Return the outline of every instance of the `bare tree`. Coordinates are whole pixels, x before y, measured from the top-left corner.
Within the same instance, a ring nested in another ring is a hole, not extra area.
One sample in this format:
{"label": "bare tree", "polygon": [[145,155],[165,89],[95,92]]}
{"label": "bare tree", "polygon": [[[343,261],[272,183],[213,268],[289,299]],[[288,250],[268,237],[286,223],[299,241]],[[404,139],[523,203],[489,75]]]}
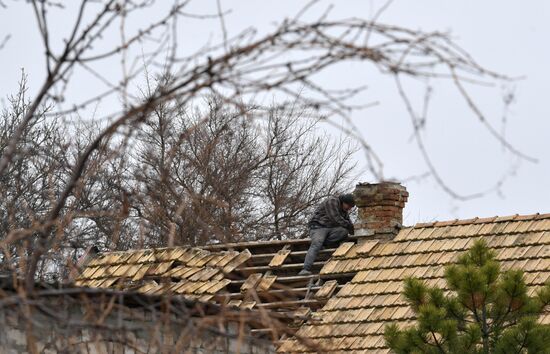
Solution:
{"label": "bare tree", "polygon": [[[318,132],[319,120],[305,118],[302,111],[286,112],[280,109],[270,109],[265,120],[259,118],[266,113],[253,107],[246,108],[246,117],[239,111],[225,108],[222,101],[214,96],[207,100],[205,111],[183,108],[174,116],[164,107],[156,110],[154,115],[143,125],[136,137],[137,151],[136,177],[137,182],[133,199],[140,218],[150,227],[148,241],[155,245],[178,244],[203,244],[209,241],[233,242],[241,240],[297,237],[303,235],[305,219],[313,206],[326,196],[342,191],[349,186],[351,172],[354,166],[350,161],[354,152],[349,141],[331,143],[334,139]],[[252,121],[249,117],[259,117]]]}
{"label": "bare tree", "polygon": [[335,140],[326,134],[319,133],[319,118],[312,117],[307,111],[302,108],[291,105],[291,109],[276,108],[269,110],[262,142],[266,157],[258,171],[256,192],[261,204],[262,210],[257,228],[268,238],[275,236],[279,239],[290,237],[300,237],[305,235],[307,220],[314,206],[327,197],[350,189],[355,165],[352,161],[353,155],[356,151],[353,143],[348,139]]}
{"label": "bare tree", "polygon": [[[130,171],[132,162],[127,157],[128,152],[127,139],[118,139],[101,145],[90,157],[88,167],[72,193],[73,201],[66,208],[71,214],[69,245],[81,251],[92,244],[105,249],[126,249],[132,246],[134,240],[128,238],[135,233],[128,218],[129,212],[129,196],[133,187]],[[78,122],[73,128],[73,136],[70,147],[72,165],[76,162],[81,151],[86,148],[100,128],[98,122]]]}
{"label": "bare tree", "polygon": [[[69,145],[63,127],[57,120],[47,119],[44,114],[52,107],[42,106],[30,124],[26,125],[16,146],[18,153],[0,177],[0,235],[0,239],[5,241],[10,232],[17,229],[33,230],[41,219],[45,217],[54,204],[68,176],[68,158],[67,149]],[[27,94],[26,78],[23,74],[17,94],[9,98],[9,106],[1,112],[0,125],[0,152],[5,152],[8,147],[10,137],[17,128],[28,111],[29,105]],[[10,243],[4,244],[2,267],[12,267],[16,266],[15,260],[32,253],[33,243],[31,239],[24,242]],[[46,270],[42,267],[39,274],[44,275]],[[52,231],[48,237],[56,237]]]}
{"label": "bare tree", "polygon": [[137,184],[136,189],[142,192],[143,197],[136,196],[140,216],[146,221],[155,244],[164,245],[169,243],[198,245],[214,239],[221,241],[234,241],[237,234],[241,234],[252,209],[247,198],[247,191],[251,188],[252,172],[259,165],[255,140],[257,132],[250,120],[240,116],[240,112],[230,111],[214,96],[207,103],[204,112],[199,111],[189,112],[187,106],[175,113],[162,107],[156,110],[137,135],[138,145],[136,171]]}

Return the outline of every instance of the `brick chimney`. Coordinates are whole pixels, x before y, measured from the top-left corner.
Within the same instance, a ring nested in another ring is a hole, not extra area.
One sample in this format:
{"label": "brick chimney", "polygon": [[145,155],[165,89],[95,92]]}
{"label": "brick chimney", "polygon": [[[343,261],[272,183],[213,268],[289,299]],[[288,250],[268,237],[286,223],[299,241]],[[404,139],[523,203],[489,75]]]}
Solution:
{"label": "brick chimney", "polygon": [[358,219],[355,225],[355,235],[362,236],[366,239],[382,239],[389,240],[393,239],[402,226],[403,218],[403,209],[409,195],[405,187],[398,183],[394,182],[383,182],[375,184],[363,183],[359,183],[353,193],[358,210]]}

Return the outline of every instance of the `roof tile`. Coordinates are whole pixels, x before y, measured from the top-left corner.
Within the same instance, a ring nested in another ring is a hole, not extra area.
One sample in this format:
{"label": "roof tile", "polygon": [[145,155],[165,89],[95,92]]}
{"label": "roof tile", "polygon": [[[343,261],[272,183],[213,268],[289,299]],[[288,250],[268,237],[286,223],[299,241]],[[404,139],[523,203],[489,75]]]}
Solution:
{"label": "roof tile", "polygon": [[325,282],[315,295],[316,298],[329,298],[333,293],[336,289],[338,282],[335,280],[331,280],[326,282]]}
{"label": "roof tile", "polygon": [[258,285],[258,290],[261,291],[267,291],[275,282],[277,278],[277,276],[264,274],[259,284]]}
{"label": "roof tile", "polygon": [[268,266],[271,267],[278,267],[282,265],[285,261],[287,257],[291,252],[291,250],[289,249],[284,249],[278,251],[270,262]]}

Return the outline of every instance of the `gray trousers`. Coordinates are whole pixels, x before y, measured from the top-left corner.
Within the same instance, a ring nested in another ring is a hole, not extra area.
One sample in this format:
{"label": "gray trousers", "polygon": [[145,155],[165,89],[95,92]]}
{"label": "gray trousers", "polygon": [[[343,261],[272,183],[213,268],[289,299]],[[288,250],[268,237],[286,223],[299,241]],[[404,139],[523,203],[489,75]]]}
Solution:
{"label": "gray trousers", "polygon": [[333,228],[326,228],[310,229],[309,233],[310,235],[311,242],[305,258],[303,269],[306,270],[311,271],[312,266],[320,250],[325,246],[330,246],[334,247],[338,246],[341,242],[347,238],[349,232],[346,228],[342,227],[335,227]]}

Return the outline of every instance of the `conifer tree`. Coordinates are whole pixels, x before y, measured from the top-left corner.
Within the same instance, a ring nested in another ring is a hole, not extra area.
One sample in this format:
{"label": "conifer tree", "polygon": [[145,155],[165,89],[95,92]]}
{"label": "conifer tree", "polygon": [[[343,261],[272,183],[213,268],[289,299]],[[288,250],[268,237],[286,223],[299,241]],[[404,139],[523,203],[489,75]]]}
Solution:
{"label": "conifer tree", "polygon": [[396,324],[387,325],[385,329],[386,342],[393,352],[400,354],[461,353],[499,354],[518,353],[550,353],[550,325],[540,324],[537,320],[550,302],[550,284],[546,285],[533,296],[529,296],[522,270],[512,270],[502,271],[493,251],[489,249],[484,240],[477,240],[469,251],[461,256],[456,264],[445,267],[446,290],[427,286],[423,281],[415,278],[406,279],[403,294],[416,314],[417,324],[413,327],[402,329]]}

